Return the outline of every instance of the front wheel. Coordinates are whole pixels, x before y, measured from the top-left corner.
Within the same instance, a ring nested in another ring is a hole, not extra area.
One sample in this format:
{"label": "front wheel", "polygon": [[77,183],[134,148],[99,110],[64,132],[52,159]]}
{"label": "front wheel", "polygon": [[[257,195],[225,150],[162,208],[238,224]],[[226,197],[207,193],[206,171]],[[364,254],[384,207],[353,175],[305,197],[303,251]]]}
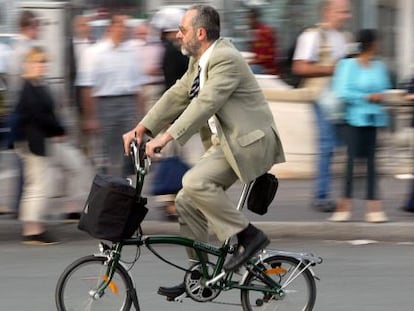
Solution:
{"label": "front wheel", "polygon": [[[316,295],[316,287],[314,278],[309,269],[303,270],[304,266],[300,261],[292,257],[280,256],[276,255],[265,259],[263,264],[265,273],[281,286],[284,293],[284,297],[281,297],[264,292],[250,289],[241,289],[241,302],[244,311],[264,310],[291,311],[311,311],[315,303]],[[253,274],[249,273],[243,285],[250,286],[255,286],[268,288],[268,285],[264,283]]]}
{"label": "front wheel", "polygon": [[101,297],[93,297],[92,293],[108,278],[108,268],[107,257],[101,256],[102,257],[90,255],[77,260],[67,267],[59,279],[56,288],[55,295],[57,310],[62,311],[109,310],[113,311],[115,310],[126,311],[130,310],[132,301],[130,292],[133,290],[133,285],[127,271],[120,265],[117,266],[113,277],[111,281]]}

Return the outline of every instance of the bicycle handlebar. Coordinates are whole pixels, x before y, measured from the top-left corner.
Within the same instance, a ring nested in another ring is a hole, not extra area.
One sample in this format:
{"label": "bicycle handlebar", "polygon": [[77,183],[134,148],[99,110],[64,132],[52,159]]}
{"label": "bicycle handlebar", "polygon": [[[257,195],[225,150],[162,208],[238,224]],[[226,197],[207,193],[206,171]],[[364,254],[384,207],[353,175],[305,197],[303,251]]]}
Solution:
{"label": "bicycle handlebar", "polygon": [[151,159],[146,155],[145,151],[145,147],[146,143],[142,142],[139,146],[137,141],[133,140],[130,144],[130,154],[131,156],[137,173],[147,173],[149,168],[151,165]]}

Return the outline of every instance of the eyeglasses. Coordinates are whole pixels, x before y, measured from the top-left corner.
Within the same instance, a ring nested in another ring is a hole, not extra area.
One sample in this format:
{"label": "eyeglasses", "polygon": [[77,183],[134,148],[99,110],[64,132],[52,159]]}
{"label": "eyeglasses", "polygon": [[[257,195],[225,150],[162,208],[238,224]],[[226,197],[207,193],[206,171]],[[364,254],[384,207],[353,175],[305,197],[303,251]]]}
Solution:
{"label": "eyeglasses", "polygon": [[41,60],[36,60],[33,62],[38,63],[43,63],[41,64],[47,63],[47,60],[45,59],[39,59]]}
{"label": "eyeglasses", "polygon": [[187,32],[187,29],[185,28],[181,25],[179,25],[178,28],[181,33],[184,34]]}

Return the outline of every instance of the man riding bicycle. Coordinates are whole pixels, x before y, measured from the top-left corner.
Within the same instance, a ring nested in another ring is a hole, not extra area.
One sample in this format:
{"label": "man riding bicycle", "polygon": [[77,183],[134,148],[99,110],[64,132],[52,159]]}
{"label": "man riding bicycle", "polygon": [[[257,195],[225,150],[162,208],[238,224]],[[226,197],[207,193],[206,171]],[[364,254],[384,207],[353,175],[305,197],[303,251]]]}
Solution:
{"label": "man riding bicycle", "polygon": [[[246,183],[267,172],[273,164],[285,161],[283,149],[270,109],[252,72],[244,59],[231,42],[220,37],[220,20],[218,12],[212,7],[205,5],[195,5],[190,7],[182,18],[177,37],[181,43],[182,52],[190,56],[188,71],[168,90],[162,96],[135,128],[123,135],[125,152],[129,153],[130,143],[134,138],[141,142],[145,133],[154,137],[170,123],[168,130],[147,143],[146,152],[149,157],[154,157],[157,149],[162,148],[173,139],[182,145],[198,131],[208,149],[198,162],[184,176],[182,182],[183,186],[176,198],[176,208],[179,216],[180,230],[182,236],[201,241],[208,241],[208,225],[222,242],[237,234],[238,246],[232,257],[225,263],[224,270],[234,271],[269,243],[267,236],[260,230],[251,224],[241,211],[237,211],[233,203],[226,193],[227,189],[239,179]],[[172,287],[160,287],[159,294],[173,298],[185,293],[185,284]],[[198,258],[189,252],[189,258]]]}

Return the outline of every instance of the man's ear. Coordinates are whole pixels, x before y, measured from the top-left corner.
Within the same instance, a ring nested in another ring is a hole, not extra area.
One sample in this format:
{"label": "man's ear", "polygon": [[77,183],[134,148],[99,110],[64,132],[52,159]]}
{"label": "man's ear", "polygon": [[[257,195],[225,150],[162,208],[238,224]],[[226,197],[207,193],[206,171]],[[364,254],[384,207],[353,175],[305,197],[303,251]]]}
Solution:
{"label": "man's ear", "polygon": [[201,41],[206,39],[207,37],[207,33],[205,28],[201,27],[197,29],[197,38]]}

